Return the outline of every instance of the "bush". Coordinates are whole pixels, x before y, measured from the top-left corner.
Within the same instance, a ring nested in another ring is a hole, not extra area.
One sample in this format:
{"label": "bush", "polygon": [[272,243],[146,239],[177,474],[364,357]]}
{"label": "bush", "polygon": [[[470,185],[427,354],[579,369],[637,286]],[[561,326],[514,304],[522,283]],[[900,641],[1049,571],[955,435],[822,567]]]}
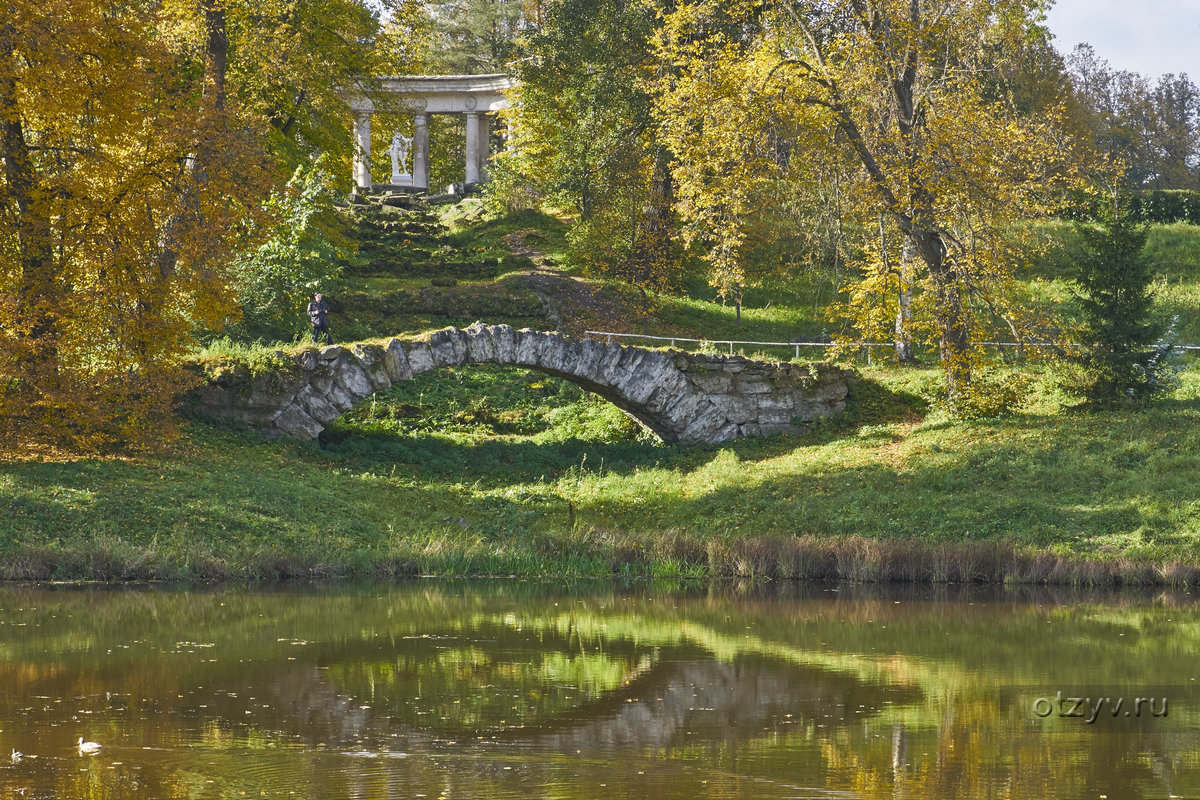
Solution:
{"label": "bush", "polygon": [[970,419],[989,418],[1003,416],[1013,413],[1022,405],[1030,395],[1032,380],[1029,376],[1015,371],[976,373],[967,389],[950,401],[952,414],[959,418]]}

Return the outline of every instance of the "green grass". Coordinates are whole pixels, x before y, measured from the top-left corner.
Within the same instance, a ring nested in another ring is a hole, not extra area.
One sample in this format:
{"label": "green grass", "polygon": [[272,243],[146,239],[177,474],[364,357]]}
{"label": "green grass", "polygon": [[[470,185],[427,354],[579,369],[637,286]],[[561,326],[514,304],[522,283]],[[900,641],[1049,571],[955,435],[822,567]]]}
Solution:
{"label": "green grass", "polygon": [[[708,576],[831,575],[859,580],[950,577],[1091,582],[1118,574],[1140,581],[1192,580],[1200,534],[1200,508],[1194,485],[1200,461],[1200,373],[1193,369],[1176,395],[1148,411],[1081,415],[1062,412],[1048,393],[1018,416],[982,421],[955,421],[930,410],[927,396],[939,380],[933,370],[874,371],[853,390],[848,418],[816,426],[805,435],[740,441],[721,447],[669,447],[624,427],[604,404],[576,400],[573,386],[533,387],[522,370],[430,374],[430,383],[360,406],[322,445],[273,441],[190,423],[178,445],[139,461],[22,462],[0,465],[0,573],[7,577],[206,577],[407,573]],[[475,397],[489,396],[488,416],[509,420],[501,433],[486,416],[459,417]],[[420,411],[416,417],[393,417],[379,409],[408,403]]]}
{"label": "green grass", "polygon": [[469,223],[456,222],[455,206],[443,207],[442,220],[451,229],[444,241],[460,254],[471,258],[502,257],[511,253],[505,240],[506,235],[519,231],[532,231],[526,238],[526,245],[560,262],[565,261],[567,224],[559,219],[542,211],[526,210],[499,215],[483,214],[474,215]]}

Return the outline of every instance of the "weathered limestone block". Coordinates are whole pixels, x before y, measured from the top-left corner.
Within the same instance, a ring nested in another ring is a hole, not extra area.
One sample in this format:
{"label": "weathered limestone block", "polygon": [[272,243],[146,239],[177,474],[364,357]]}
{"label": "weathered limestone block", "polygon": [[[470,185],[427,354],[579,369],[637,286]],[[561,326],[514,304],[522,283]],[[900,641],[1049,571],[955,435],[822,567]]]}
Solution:
{"label": "weathered limestone block", "polygon": [[519,365],[532,367],[538,365],[537,359],[542,341],[543,335],[527,327],[516,331],[514,363]]}
{"label": "weathered limestone block", "polygon": [[298,393],[294,401],[312,418],[324,425],[330,423],[343,413],[343,409],[336,406],[323,394],[319,392],[310,384]]}
{"label": "weathered limestone block", "polygon": [[406,343],[404,349],[409,364],[413,375],[419,374],[436,369],[430,346],[427,342],[418,341]]}
{"label": "weathered limestone block", "polygon": [[[616,387],[625,385],[636,375],[648,351],[617,344],[607,345],[611,355],[606,356],[601,376],[605,384]],[[617,355],[614,361],[612,352]]]}
{"label": "weathered limestone block", "polygon": [[764,404],[760,404],[757,420],[761,426],[793,425],[793,418],[798,417],[797,410],[789,403],[782,403],[763,398],[769,401]]}
{"label": "weathered limestone block", "polygon": [[516,355],[516,331],[509,325],[504,324],[488,327],[488,329],[492,337],[496,363],[504,365],[514,364]]}
{"label": "weathered limestone block", "polygon": [[335,380],[330,380],[328,387],[324,394],[328,401],[340,410],[339,414],[349,410],[353,405],[359,401],[363,397],[357,397]]}
{"label": "weathered limestone block", "polygon": [[466,329],[467,345],[466,361],[470,363],[495,363],[496,358],[494,342],[492,332],[480,322],[476,322]]}
{"label": "weathered limestone block", "polygon": [[316,368],[318,363],[317,353],[311,350],[305,350],[292,355],[292,359],[302,372],[310,372]]}
{"label": "weathered limestone block", "polygon": [[387,371],[385,363],[385,354],[383,348],[376,345],[363,345],[355,344],[349,350],[357,360],[359,365],[363,370],[375,391],[379,391],[390,387],[391,379]]}
{"label": "weathered limestone block", "polygon": [[[673,394],[661,409],[661,413],[674,421],[681,430],[698,415],[701,409],[711,405],[711,401],[703,394],[688,387],[684,390]],[[647,404],[647,408],[653,408],[655,399],[653,396]]]}
{"label": "weathered limestone block", "polygon": [[238,405],[244,408],[271,408],[278,411],[285,399],[290,398],[298,387],[282,387],[278,388],[271,386],[269,381],[264,378],[256,378],[251,384],[249,393],[239,399]]}
{"label": "weathered limestone block", "polygon": [[685,409],[690,408],[694,410],[697,406],[688,405],[681,408],[680,404],[692,398],[702,397],[687,382],[681,373],[673,372],[662,377],[660,383],[652,392],[649,398],[640,406],[653,413],[663,415],[668,415],[673,419],[680,419],[680,412],[687,413]]}
{"label": "weathered limestone block", "polygon": [[[694,415],[684,428],[680,436],[680,441],[700,443],[724,440],[715,438],[718,432],[730,426],[731,422],[720,407],[710,402],[707,408],[701,408],[698,413]],[[732,430],[736,431],[737,426],[732,424]]]}
{"label": "weathered limestone block", "polygon": [[194,388],[188,393],[188,398],[195,408],[202,413],[217,417],[229,416],[234,406],[236,395],[216,383],[200,385]]}
{"label": "weathered limestone block", "polygon": [[346,390],[356,402],[373,394],[375,390],[365,370],[354,357],[349,355],[336,362],[334,372],[334,382]]}
{"label": "weathered limestone block", "polygon": [[594,381],[599,382],[603,380],[603,372],[602,365],[605,357],[608,353],[608,347],[600,342],[590,339],[585,339],[573,343],[572,361],[567,365],[567,371],[575,375],[584,376]]}
{"label": "weathered limestone block", "polygon": [[758,405],[752,397],[736,394],[717,395],[711,398],[714,403],[722,408],[727,418],[738,425],[757,420]]}
{"label": "weathered limestone block", "polygon": [[705,363],[712,368],[719,369],[729,374],[734,375],[744,372],[755,363],[744,357],[739,355],[711,355],[706,357]]}
{"label": "weathered limestone block", "polygon": [[384,366],[392,382],[411,379],[413,373],[402,343],[399,339],[393,338],[387,341],[384,347]]}
{"label": "weathered limestone block", "polygon": [[283,410],[275,421],[275,427],[284,433],[294,438],[303,439],[315,439],[325,427],[312,418],[298,405],[293,403]]}
{"label": "weathered limestone block", "polygon": [[770,381],[760,376],[756,376],[738,375],[734,382],[734,391],[745,394],[768,394],[772,392],[773,388]]}
{"label": "weathered limestone block", "polygon": [[669,391],[675,394],[683,390],[687,383],[682,374],[676,369],[672,360],[663,353],[655,351],[646,351],[637,367],[619,387],[633,405],[639,406],[647,403],[656,390],[660,388],[669,377],[675,380]]}
{"label": "weathered limestone block", "polygon": [[595,374],[599,380],[609,385],[616,385],[618,381],[627,377],[628,372],[620,369],[619,365],[625,355],[623,346],[613,344],[605,344],[603,354],[597,361]]}
{"label": "weathered limestone block", "polygon": [[565,361],[565,352],[567,348],[567,343],[559,333],[549,333],[540,335],[535,348],[534,365],[550,371],[561,372]]}
{"label": "weathered limestone block", "polygon": [[336,345],[327,345],[319,349],[317,355],[317,361],[324,363],[329,363],[337,361],[346,352],[343,347]]}
{"label": "weathered limestone block", "polygon": [[722,394],[729,393],[733,388],[733,376],[718,369],[713,369],[705,365],[692,365],[685,371],[689,381],[700,391],[710,394]]}
{"label": "weathered limestone block", "polygon": [[446,328],[430,334],[429,345],[432,358],[435,367],[455,366],[464,363],[467,352],[466,334],[456,328]]}
{"label": "weathered limestone block", "polygon": [[710,443],[720,443],[734,440],[740,436],[740,429],[738,425],[729,421],[727,424],[714,433],[708,441]]}

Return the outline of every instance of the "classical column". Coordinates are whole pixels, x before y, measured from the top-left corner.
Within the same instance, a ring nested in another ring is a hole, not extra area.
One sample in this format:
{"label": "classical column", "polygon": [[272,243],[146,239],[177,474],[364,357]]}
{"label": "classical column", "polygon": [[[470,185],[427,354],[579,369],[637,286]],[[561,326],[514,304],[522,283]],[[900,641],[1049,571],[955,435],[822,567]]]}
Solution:
{"label": "classical column", "polygon": [[427,114],[419,113],[414,116],[414,126],[413,187],[429,189],[429,139],[428,118]]}
{"label": "classical column", "polygon": [[370,165],[371,143],[371,113],[359,113],[355,115],[354,134],[355,145],[354,158],[354,179],[357,189],[366,192],[370,192],[372,188],[372,178]]}
{"label": "classical column", "polygon": [[479,157],[480,112],[467,112],[466,115],[465,172],[466,170],[465,181],[467,185],[480,183]]}
{"label": "classical column", "polygon": [[488,179],[487,166],[490,153],[490,142],[491,114],[480,114],[480,120],[478,130],[478,141],[477,148],[479,181],[485,183]]}

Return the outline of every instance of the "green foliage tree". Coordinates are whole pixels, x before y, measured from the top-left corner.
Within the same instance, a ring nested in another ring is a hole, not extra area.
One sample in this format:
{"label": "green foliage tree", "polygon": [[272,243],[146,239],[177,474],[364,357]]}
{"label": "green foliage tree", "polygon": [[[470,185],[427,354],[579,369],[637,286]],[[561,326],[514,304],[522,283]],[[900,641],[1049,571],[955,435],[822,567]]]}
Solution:
{"label": "green foliage tree", "polygon": [[242,318],[230,328],[232,334],[240,339],[293,340],[308,330],[308,321],[303,312],[313,292],[330,293],[337,285],[350,242],[340,230],[340,221],[332,201],[332,177],[323,169],[323,158],[309,167],[298,167],[285,189],[273,193],[264,206],[272,222],[269,234],[256,248],[239,255],[234,264]]}
{"label": "green foliage tree", "polygon": [[540,25],[527,36],[522,59],[513,66],[522,86],[507,117],[511,145],[497,166],[495,198],[540,198],[575,209],[580,219],[569,235],[573,256],[589,270],[629,283],[641,292],[643,322],[649,310],[650,293],[676,282],[682,255],[676,237],[675,187],[670,168],[673,155],[659,138],[648,82],[662,66],[649,45],[658,25],[661,4],[650,0],[623,2],[616,0],[552,0],[539,6]]}
{"label": "green foliage tree", "polygon": [[1110,212],[1108,219],[1097,225],[1077,225],[1083,243],[1077,256],[1076,292],[1085,318],[1081,333],[1083,350],[1076,359],[1084,367],[1084,379],[1068,384],[1068,390],[1096,405],[1134,404],[1142,402],[1173,385],[1169,341],[1162,340],[1166,326],[1153,319],[1151,285],[1155,270],[1145,251],[1147,226],[1130,222],[1117,212]]}

